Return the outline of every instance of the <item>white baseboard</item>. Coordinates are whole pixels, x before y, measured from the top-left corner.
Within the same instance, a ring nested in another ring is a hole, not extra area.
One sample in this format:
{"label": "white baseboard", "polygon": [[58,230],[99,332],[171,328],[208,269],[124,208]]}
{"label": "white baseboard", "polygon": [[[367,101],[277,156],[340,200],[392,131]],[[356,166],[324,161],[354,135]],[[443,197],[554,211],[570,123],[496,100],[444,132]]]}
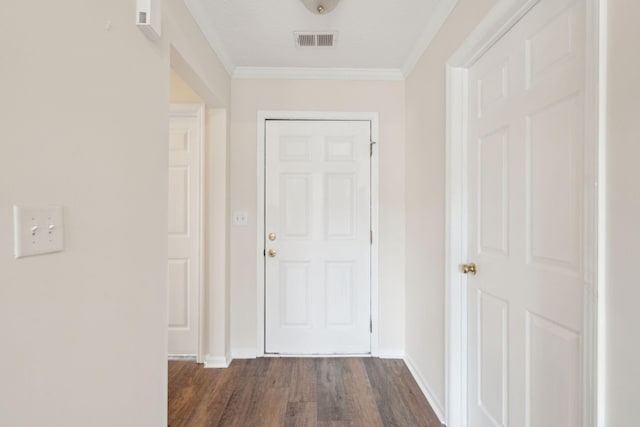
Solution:
{"label": "white baseboard", "polygon": [[382,359],[404,359],[405,355],[404,351],[403,350],[393,349],[380,349],[375,357],[378,357]]}
{"label": "white baseboard", "polygon": [[440,422],[445,426],[444,407],[440,401],[431,390],[427,385],[412,361],[411,357],[405,356],[404,360],[409,370],[429,403],[434,411]]}
{"label": "white baseboard", "polygon": [[241,348],[237,349],[233,349],[231,353],[231,358],[234,359],[253,359],[257,358],[257,354],[256,349],[252,348]]}
{"label": "white baseboard", "polygon": [[227,368],[232,360],[232,359],[229,353],[224,356],[217,356],[207,355],[204,364],[205,368]]}

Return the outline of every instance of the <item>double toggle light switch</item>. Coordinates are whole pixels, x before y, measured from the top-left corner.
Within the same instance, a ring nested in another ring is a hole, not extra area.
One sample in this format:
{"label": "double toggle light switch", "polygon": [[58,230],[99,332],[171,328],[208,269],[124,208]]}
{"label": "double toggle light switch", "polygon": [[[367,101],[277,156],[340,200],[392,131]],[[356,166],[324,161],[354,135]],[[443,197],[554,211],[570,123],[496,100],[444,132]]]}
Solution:
{"label": "double toggle light switch", "polygon": [[14,206],[14,253],[16,258],[24,257],[60,251],[63,250],[63,212],[62,208],[57,206],[37,207],[28,207]]}

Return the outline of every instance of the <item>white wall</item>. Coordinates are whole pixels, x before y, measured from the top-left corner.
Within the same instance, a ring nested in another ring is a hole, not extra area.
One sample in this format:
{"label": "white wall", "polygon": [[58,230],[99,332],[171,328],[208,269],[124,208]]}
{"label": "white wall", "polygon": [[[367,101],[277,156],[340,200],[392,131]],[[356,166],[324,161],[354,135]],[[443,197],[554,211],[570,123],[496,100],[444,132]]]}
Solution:
{"label": "white wall", "polygon": [[[202,77],[203,86],[222,104],[228,101],[229,79],[180,2],[165,2],[164,36],[160,43],[150,43],[134,25],[135,2],[93,2],[67,0],[40,3],[35,14],[32,3],[3,1],[0,5],[0,43],[2,47],[0,74],[0,148],[0,404],[0,426],[166,426],[166,199],[170,42]],[[65,207],[66,247],[63,253],[15,260],[12,251],[12,204],[59,204]]]}
{"label": "white wall", "polygon": [[181,78],[175,70],[171,69],[170,72],[170,102],[179,104],[190,103],[198,103],[203,104],[204,102],[200,96]]}
{"label": "white wall", "polygon": [[431,403],[440,414],[444,413],[445,391],[445,298],[444,275],[445,221],[445,182],[446,62],[471,31],[494,4],[496,0],[461,0],[439,33],[425,52],[406,81],[406,113],[407,117],[406,150],[406,237],[406,352],[408,360],[431,393]]}
{"label": "white wall", "polygon": [[640,171],[638,167],[640,156],[640,57],[638,53],[640,4],[635,0],[608,0],[609,6],[608,98],[607,201],[607,221],[608,237],[607,242],[606,343],[606,426],[626,426],[637,425],[640,412],[640,395],[637,390],[640,377],[640,336],[637,328],[640,323],[640,282],[636,268],[640,251]]}
{"label": "white wall", "polygon": [[231,227],[230,268],[231,294],[231,347],[236,356],[256,354],[257,337],[256,228],[257,178],[256,174],[257,154],[257,111],[262,110],[295,110],[366,112],[379,112],[380,126],[379,166],[380,192],[380,255],[379,279],[380,351],[386,354],[401,354],[404,347],[404,253],[405,238],[404,215],[404,82],[352,81],[256,80],[232,80],[231,155],[231,192],[230,209],[249,211],[249,227]]}

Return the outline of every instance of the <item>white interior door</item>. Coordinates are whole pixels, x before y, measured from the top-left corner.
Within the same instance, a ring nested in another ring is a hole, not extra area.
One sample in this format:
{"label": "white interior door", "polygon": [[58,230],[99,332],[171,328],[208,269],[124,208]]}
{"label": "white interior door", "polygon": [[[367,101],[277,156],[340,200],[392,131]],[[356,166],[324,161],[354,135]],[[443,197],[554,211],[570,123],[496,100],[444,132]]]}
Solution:
{"label": "white interior door", "polygon": [[370,225],[370,121],[279,121],[271,120],[266,123],[265,207],[265,352],[287,354],[368,354],[371,348],[370,311],[370,258],[371,254]]}
{"label": "white interior door", "polygon": [[199,335],[199,325],[200,259],[201,159],[202,145],[202,105],[172,105],[170,113],[168,221],[168,326],[169,330],[168,353],[172,355],[198,355]]}
{"label": "white interior door", "polygon": [[468,405],[470,426],[567,427],[582,426],[583,377],[583,294],[585,287],[585,190],[584,163],[585,1],[543,0],[468,70],[469,118],[467,154],[468,175],[468,260],[477,264],[477,275],[468,274]]}

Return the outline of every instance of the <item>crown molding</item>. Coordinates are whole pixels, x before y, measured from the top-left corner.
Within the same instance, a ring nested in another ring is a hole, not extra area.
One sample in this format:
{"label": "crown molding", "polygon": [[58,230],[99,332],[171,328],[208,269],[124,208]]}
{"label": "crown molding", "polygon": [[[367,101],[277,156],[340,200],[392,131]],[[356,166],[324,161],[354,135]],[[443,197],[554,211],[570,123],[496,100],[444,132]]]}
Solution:
{"label": "crown molding", "polygon": [[232,74],[232,79],[278,79],[301,80],[371,80],[394,81],[404,81],[404,75],[400,69],[371,69],[349,68],[315,68],[293,67],[236,67]]}
{"label": "crown molding", "polygon": [[427,25],[401,69],[402,73],[406,79],[409,75],[440,30],[451,13],[457,5],[459,0],[453,1],[440,1],[437,6]]}

